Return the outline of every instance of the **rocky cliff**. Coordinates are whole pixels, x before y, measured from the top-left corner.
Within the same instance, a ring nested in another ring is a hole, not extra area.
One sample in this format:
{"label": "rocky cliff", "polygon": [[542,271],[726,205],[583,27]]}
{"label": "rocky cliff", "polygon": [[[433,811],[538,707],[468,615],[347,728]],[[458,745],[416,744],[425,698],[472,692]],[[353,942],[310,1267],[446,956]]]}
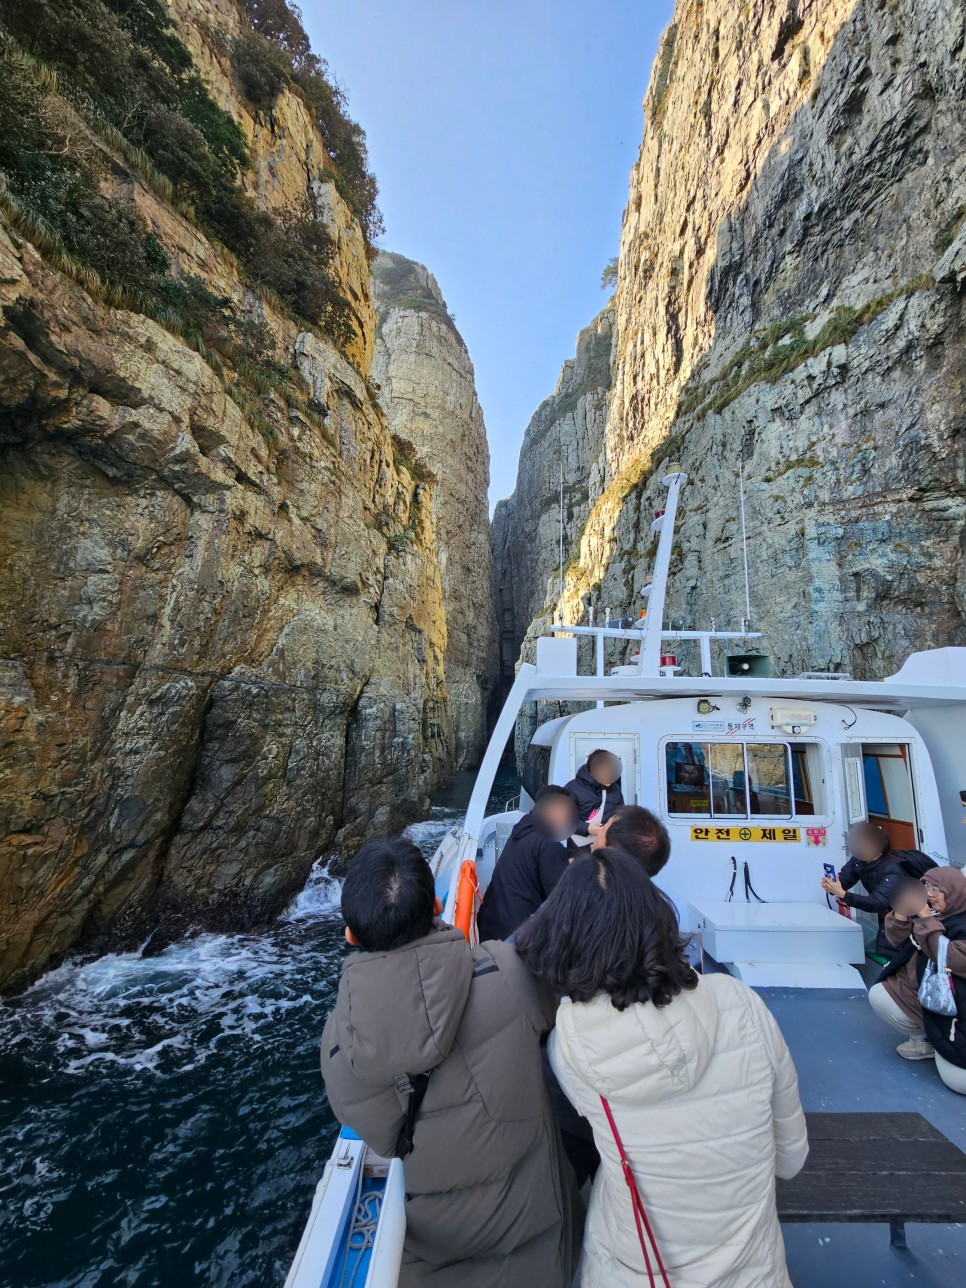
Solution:
{"label": "rocky cliff", "polygon": [[753,617],[780,669],[847,669],[859,676],[888,675],[911,649],[966,641],[964,446],[966,355],[962,283],[966,273],[966,11],[958,0],[764,0],[745,5],[680,0],[656,60],[645,104],[645,129],[623,222],[615,312],[613,383],[599,470],[589,474],[590,510],[567,576],[563,610],[575,621],[582,597],[631,609],[654,554],[649,519],[662,502],[661,468],[678,458],[691,476],[679,517],[669,612],[697,624],[734,623],[743,615],[737,476],[739,458],[746,467]]}
{"label": "rocky cliff", "polygon": [[493,545],[502,678],[512,678],[514,666],[532,620],[551,614],[559,599],[560,484],[563,477],[563,517],[565,562],[576,547],[588,519],[591,492],[600,490],[610,377],[613,315],[609,307],[577,336],[576,355],[563,364],[554,393],[541,404],[525,430],[514,493],[496,506],[493,523]]}
{"label": "rocky cliff", "polygon": [[489,455],[483,416],[476,394],[473,366],[436,281],[423,266],[396,254],[380,253],[373,266],[373,289],[378,318],[372,376],[391,428],[404,454],[411,453],[423,461],[433,475],[431,515],[441,576],[447,635],[444,657],[447,733],[457,771],[477,765],[484,749],[487,704],[495,677],[495,636],[492,606],[492,567],[488,505]]}
{"label": "rocky cliff", "polygon": [[369,380],[376,321],[367,260],[374,215],[359,134],[295,25],[250,27],[271,6],[188,0],[144,6],[141,28],[98,1],[60,7],[0,2],[0,443],[0,822],[0,985],[15,987],[73,944],[142,934],[154,925],[239,924],[277,909],[323,850],[342,850],[413,817],[452,761],[444,666],[447,632],[434,520],[447,460],[438,445],[432,468],[393,433]]}

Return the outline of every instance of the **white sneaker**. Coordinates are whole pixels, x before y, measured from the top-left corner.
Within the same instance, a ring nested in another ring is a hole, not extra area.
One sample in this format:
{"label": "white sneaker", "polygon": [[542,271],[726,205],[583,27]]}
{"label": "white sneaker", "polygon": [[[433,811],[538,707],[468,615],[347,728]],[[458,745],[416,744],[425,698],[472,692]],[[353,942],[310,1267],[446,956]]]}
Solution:
{"label": "white sneaker", "polygon": [[923,1037],[912,1036],[896,1048],[897,1054],[908,1060],[918,1060],[933,1059],[935,1055],[935,1048]]}

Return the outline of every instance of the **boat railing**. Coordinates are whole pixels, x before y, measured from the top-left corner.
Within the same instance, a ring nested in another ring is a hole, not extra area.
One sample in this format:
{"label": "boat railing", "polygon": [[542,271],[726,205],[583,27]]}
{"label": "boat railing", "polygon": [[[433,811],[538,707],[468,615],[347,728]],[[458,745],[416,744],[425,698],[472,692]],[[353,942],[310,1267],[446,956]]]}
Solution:
{"label": "boat railing", "polygon": [[[699,641],[702,675],[710,676],[714,675],[711,648],[712,640],[749,640],[762,638],[762,633],[748,628],[732,631],[720,630],[714,626],[707,630],[661,629],[660,641]],[[606,639],[619,639],[641,643],[644,632],[643,625],[625,627],[554,624],[550,629],[554,635],[569,635],[595,638],[595,673],[599,676],[606,675],[604,644]],[[660,667],[659,674],[674,674],[678,669],[675,662]],[[640,665],[635,665],[630,670],[640,674]]]}

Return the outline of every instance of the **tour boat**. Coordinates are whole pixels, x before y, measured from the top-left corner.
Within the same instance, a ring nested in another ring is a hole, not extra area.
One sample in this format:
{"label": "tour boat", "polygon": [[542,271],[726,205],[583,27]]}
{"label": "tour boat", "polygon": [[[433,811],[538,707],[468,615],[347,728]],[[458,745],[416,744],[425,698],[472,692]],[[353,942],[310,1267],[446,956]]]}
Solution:
{"label": "tour boat", "polygon": [[[671,858],[658,878],[712,969],[726,969],[755,987],[857,997],[866,988],[859,971],[874,938],[875,919],[837,906],[821,887],[822,876],[839,870],[846,859],[845,838],[851,824],[866,817],[884,829],[895,849],[924,851],[939,863],[966,866],[966,832],[959,792],[966,787],[966,648],[946,647],[911,654],[896,674],[884,680],[857,680],[846,674],[819,672],[773,677],[747,613],[736,630],[689,629],[663,618],[677,507],[688,475],[673,465],[664,477],[668,500],[652,524],[659,537],[652,582],[643,589],[648,608],[641,618],[556,626],[536,643],[535,663],[521,663],[477,775],[464,822],[444,837],[431,863],[445,918],[476,940],[476,910],[509,832],[543,785],[569,782],[594,748],[605,747],[621,758],[623,797],[657,812],[672,836]],[[287,1288],[336,1288],[341,1285],[395,1286],[404,1228],[404,1197],[399,1162],[376,1159],[344,1129],[323,1177]],[[567,704],[571,711],[537,725],[525,757],[519,802],[498,814],[485,814],[497,770],[522,713],[541,703]],[[378,1232],[357,1279],[345,1277],[347,1249],[366,1240],[354,1227],[365,1206],[351,1201],[368,1186],[384,1188]],[[622,640],[631,660],[606,671],[604,642]],[[699,674],[685,674],[672,650],[684,644],[698,655]],[[580,673],[578,658],[581,639],[592,641],[592,673]]]}

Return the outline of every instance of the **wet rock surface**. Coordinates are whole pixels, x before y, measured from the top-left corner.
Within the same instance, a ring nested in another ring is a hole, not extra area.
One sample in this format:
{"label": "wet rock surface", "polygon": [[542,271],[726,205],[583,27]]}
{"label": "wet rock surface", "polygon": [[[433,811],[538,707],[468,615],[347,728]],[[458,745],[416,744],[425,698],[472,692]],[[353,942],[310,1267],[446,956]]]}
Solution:
{"label": "wet rock surface", "polygon": [[[237,94],[219,33],[232,35],[238,12],[222,0],[178,4],[179,29],[216,97],[240,122],[252,151],[251,192],[266,209],[315,199],[336,242],[339,285],[353,306],[353,334],[343,352],[282,314],[243,283],[232,261],[180,212],[130,174],[132,199],[179,271],[194,276],[264,328],[272,358],[304,392],[301,405],[268,388],[252,401],[233,401],[231,383],[181,338],[143,315],[112,307],[54,268],[28,240],[0,227],[0,601],[0,986],[15,989],[76,944],[129,944],[160,928],[159,941],[192,925],[245,926],[277,911],[323,851],[349,854],[361,839],[400,827],[423,809],[430,790],[452,772],[453,724],[443,667],[448,639],[434,496],[447,471],[441,446],[435,471],[401,447],[368,379],[376,323],[363,235],[331,181],[322,144],[299,97],[285,89],[271,113],[256,112]],[[480,629],[490,629],[486,593]]]}

